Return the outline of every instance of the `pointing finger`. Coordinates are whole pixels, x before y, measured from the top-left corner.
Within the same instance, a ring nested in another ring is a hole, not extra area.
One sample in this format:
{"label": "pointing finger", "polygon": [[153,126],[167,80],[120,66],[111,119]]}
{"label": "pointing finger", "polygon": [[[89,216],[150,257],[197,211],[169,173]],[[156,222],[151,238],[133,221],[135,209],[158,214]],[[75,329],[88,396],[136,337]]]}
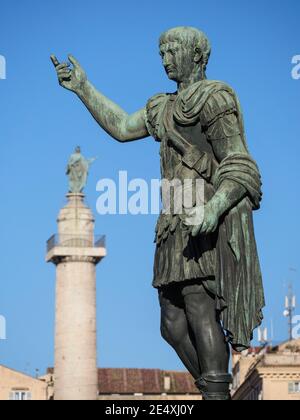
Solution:
{"label": "pointing finger", "polygon": [[55,55],[51,55],[51,56],[50,58],[54,66],[55,67],[59,66],[60,63],[59,62],[56,56]]}
{"label": "pointing finger", "polygon": [[80,67],[80,64],[79,63],[73,55],[69,54],[68,59],[69,57],[69,60],[73,65],[74,66]]}

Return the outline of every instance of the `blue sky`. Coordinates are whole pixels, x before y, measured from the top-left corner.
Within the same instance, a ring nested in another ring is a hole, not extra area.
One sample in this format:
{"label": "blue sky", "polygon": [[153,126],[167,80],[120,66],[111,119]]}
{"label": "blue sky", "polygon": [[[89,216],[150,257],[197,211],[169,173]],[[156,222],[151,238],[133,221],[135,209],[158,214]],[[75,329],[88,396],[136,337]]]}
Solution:
{"label": "blue sky", "polygon": [[[137,143],[121,145],[111,140],[96,124],[74,95],[59,88],[49,57],[53,52],[62,60],[71,51],[86,69],[89,78],[100,90],[131,113],[144,106],[149,97],[159,92],[172,91],[176,88],[165,76],[158,53],[157,40],[162,31],[174,26],[185,25],[195,26],[205,31],[211,40],[213,51],[207,77],[226,81],[235,88],[241,100],[250,150],[260,166],[264,183],[264,201],[261,211],[255,214],[256,233],[265,285],[267,302],[265,313],[267,327],[273,319],[275,342],[287,338],[287,321],[282,315],[288,279],[293,281],[296,294],[300,299],[300,274],[298,237],[300,230],[299,172],[300,135],[299,103],[300,81],[291,79],[292,57],[300,53],[298,26],[300,3],[296,0],[211,1],[189,0],[182,2],[169,0],[100,2],[95,0],[74,1],[2,0],[0,8],[0,52],[7,60],[7,80],[0,80],[0,125],[1,153],[0,176],[2,181],[0,214],[1,226],[0,255],[0,314],[6,316],[8,340],[0,342],[0,363],[31,373],[37,368],[42,371],[53,365],[55,268],[45,263],[45,242],[56,230],[56,217],[65,200],[67,181],[64,175],[66,162],[75,145],[80,144],[86,156],[100,156],[91,173],[87,192],[87,201],[95,212],[97,198],[96,183],[101,178],[117,179],[119,170],[127,170],[130,178],[159,179],[159,145],[150,138]],[[99,367],[138,367],[172,369],[183,369],[176,355],[160,338],[158,301],[155,290],[151,288],[154,247],[153,240],[156,216],[96,216],[96,231],[107,235],[108,256],[98,268],[98,317]],[[289,272],[289,266],[298,269],[298,273]]]}

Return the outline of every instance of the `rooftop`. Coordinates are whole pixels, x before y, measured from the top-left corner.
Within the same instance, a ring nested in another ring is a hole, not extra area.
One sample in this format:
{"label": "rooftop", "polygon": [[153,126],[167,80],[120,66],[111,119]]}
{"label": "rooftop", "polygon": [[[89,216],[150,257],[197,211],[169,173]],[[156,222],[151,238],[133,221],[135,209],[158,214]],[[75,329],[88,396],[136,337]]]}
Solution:
{"label": "rooftop", "polygon": [[[150,395],[173,394],[182,395],[191,394],[195,394],[199,395],[199,392],[195,386],[193,379],[190,374],[186,372],[164,371],[157,369],[142,369],[102,368],[98,370],[99,394],[102,395],[123,394],[127,395],[138,394]],[[54,370],[52,368],[48,370],[48,374],[53,374]]]}

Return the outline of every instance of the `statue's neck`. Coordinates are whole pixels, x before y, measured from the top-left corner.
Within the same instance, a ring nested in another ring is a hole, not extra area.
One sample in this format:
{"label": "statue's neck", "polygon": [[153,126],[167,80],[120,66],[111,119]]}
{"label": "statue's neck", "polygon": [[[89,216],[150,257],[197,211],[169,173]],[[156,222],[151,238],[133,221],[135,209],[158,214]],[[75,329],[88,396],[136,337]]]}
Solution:
{"label": "statue's neck", "polygon": [[193,72],[185,79],[182,81],[178,83],[178,92],[180,92],[188,88],[194,84],[201,81],[202,80],[206,79],[206,76],[201,73],[203,72],[199,71],[199,68],[195,68]]}

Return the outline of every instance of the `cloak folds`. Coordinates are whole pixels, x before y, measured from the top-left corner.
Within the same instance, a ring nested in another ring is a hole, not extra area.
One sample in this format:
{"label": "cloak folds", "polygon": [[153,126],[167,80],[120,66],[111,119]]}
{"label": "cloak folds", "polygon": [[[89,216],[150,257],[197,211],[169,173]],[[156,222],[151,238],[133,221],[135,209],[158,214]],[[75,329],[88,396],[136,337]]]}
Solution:
{"label": "cloak folds", "polygon": [[216,302],[224,328],[228,334],[228,339],[235,350],[242,351],[250,347],[253,336],[253,332],[261,323],[263,319],[262,309],[265,305],[262,279],[254,232],[253,218],[252,211],[259,208],[261,197],[261,181],[257,166],[253,160],[247,155],[233,155],[223,160],[215,174],[215,188],[217,189],[226,178],[241,184],[247,191],[247,197],[229,212],[220,225],[217,245],[216,292]]}

